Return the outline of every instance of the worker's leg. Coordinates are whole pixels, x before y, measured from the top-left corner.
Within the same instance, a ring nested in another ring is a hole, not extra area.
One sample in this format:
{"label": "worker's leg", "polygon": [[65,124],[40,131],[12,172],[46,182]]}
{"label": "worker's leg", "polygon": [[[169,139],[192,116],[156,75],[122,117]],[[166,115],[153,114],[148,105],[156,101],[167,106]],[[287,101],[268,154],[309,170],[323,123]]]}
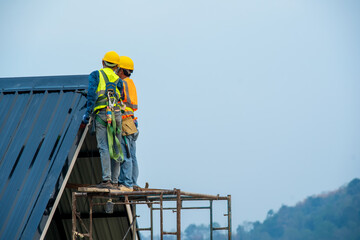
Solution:
{"label": "worker's leg", "polygon": [[[111,181],[113,184],[117,184],[118,183],[118,179],[120,174],[120,164],[121,158],[119,158],[118,161],[116,161],[113,159],[111,159],[111,173],[112,173],[111,177]],[[122,122],[121,113],[119,112],[115,112],[116,125],[119,126],[121,126],[121,120]],[[117,133],[117,137],[121,142],[121,133],[119,133],[118,135]],[[115,148],[116,153],[120,153],[119,152],[120,149]]]}
{"label": "worker's leg", "polygon": [[128,137],[129,141],[130,149],[132,164],[132,180],[133,186],[138,186],[137,181],[139,173],[138,164],[136,156],[136,142],[139,132],[135,132],[137,133],[132,134],[129,136]]}
{"label": "worker's leg", "polygon": [[[125,185],[127,187],[131,187],[133,186],[132,179],[132,162],[131,155],[129,159],[127,156],[127,155],[125,143],[123,136],[121,139],[121,144],[122,150],[124,154],[124,161],[121,165],[120,170],[119,184]],[[128,137],[126,135],[127,141],[129,141]]]}
{"label": "worker's leg", "polygon": [[120,172],[120,162],[116,161],[113,159],[111,159],[111,183],[116,184],[118,183],[118,179]]}
{"label": "worker's leg", "polygon": [[[101,162],[102,170],[102,181],[107,181],[111,180],[111,165],[109,151],[107,137],[107,127],[100,124],[96,124],[96,133],[97,145],[99,150]],[[106,121],[106,115],[105,111],[100,111],[98,114],[102,120]]]}

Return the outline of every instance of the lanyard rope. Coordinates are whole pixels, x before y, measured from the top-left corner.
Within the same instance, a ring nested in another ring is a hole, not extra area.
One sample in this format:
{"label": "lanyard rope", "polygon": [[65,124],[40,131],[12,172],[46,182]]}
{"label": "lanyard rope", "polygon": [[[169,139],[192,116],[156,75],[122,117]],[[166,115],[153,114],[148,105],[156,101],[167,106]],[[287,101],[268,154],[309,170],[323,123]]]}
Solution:
{"label": "lanyard rope", "polygon": [[117,135],[121,134],[121,128],[117,126],[114,112],[108,107],[107,109],[107,113],[108,121],[106,122],[102,120],[99,116],[100,115],[96,115],[96,119],[98,123],[99,123],[107,128],[107,135],[109,151],[110,157],[116,161],[124,162],[124,157],[120,142],[120,141],[117,136]]}

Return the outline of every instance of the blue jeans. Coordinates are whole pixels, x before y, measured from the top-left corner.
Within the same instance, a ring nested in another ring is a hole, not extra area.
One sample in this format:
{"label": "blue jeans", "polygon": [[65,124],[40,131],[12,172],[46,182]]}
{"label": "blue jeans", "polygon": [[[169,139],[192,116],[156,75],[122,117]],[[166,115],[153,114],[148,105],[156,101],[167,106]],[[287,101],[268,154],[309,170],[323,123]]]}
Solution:
{"label": "blue jeans", "polygon": [[[120,172],[120,162],[113,160],[115,159],[110,159],[109,149],[107,135],[107,127],[97,122],[96,123],[96,134],[97,144],[99,151],[101,160],[102,172],[102,181],[106,181],[110,180],[113,183],[117,183]],[[120,112],[115,112],[116,125],[121,127],[121,122],[122,120]],[[106,121],[106,111],[100,110],[98,114],[102,120]],[[121,133],[117,135],[119,141],[121,138]]]}
{"label": "blue jeans", "polygon": [[[123,136],[121,140],[121,145],[124,155],[124,161],[121,165],[119,181],[119,183],[128,187],[137,186],[137,181],[139,173],[138,165],[136,155],[136,142],[139,132],[126,136]],[[130,158],[128,158],[124,138],[126,138],[127,143],[130,149]]]}

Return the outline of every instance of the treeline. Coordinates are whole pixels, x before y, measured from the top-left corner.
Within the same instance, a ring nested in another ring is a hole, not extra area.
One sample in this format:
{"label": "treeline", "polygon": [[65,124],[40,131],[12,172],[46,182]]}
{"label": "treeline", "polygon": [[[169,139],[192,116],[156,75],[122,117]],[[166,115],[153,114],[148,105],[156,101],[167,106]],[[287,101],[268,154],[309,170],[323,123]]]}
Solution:
{"label": "treeline", "polygon": [[[247,222],[237,227],[236,232],[232,234],[232,239],[237,240],[360,240],[360,179],[354,179],[348,185],[330,193],[310,197],[293,207],[283,206],[276,212],[269,210],[266,218],[263,223],[257,222]],[[205,240],[210,239],[210,226],[193,224],[188,226],[182,234],[182,239],[187,240]],[[227,231],[214,231],[213,235],[213,239],[218,240],[223,240],[228,239]],[[165,239],[171,240],[176,239],[172,236],[167,236]],[[160,239],[158,235],[153,239]],[[215,222],[214,227],[219,226]]]}
{"label": "treeline", "polygon": [[236,239],[247,240],[336,240],[360,240],[360,179],[354,179],[345,187],[341,188],[337,191],[317,196],[310,197],[293,207],[282,206],[276,214],[271,209],[268,213],[266,220],[262,223],[256,222],[250,226],[238,226],[237,230]]}

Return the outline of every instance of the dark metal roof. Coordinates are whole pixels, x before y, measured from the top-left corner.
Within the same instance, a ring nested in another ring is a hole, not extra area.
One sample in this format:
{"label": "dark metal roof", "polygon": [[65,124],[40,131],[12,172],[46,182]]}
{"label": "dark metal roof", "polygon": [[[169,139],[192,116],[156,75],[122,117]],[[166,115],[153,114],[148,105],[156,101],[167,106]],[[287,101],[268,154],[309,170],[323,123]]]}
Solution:
{"label": "dark metal roof", "polygon": [[[83,93],[87,89],[88,79],[87,75],[70,76],[33,77],[13,78],[0,78],[0,207],[0,239],[38,239],[46,234],[45,239],[58,239],[71,238],[71,214],[71,202],[70,198],[72,189],[64,189],[67,178],[73,169],[69,182],[82,183],[96,183],[101,177],[101,168],[94,138],[88,134],[83,145],[79,140],[87,132],[79,128],[85,110],[86,98]],[[115,225],[119,229],[128,227],[127,219],[124,215],[124,209],[118,209],[113,218],[106,218],[99,213],[99,218],[94,221],[94,230],[95,239],[108,236]],[[77,153],[81,146],[80,154],[77,162]],[[87,162],[91,153],[91,164]],[[121,231],[122,236],[127,229]],[[54,205],[58,206],[55,211]],[[76,161],[75,165],[70,164]],[[74,166],[72,170],[70,166]]]}
{"label": "dark metal roof", "polygon": [[0,233],[1,239],[32,239],[37,234],[41,234],[42,230],[38,223],[47,219],[46,208],[50,207],[57,195],[57,184],[61,184],[59,180],[63,168],[72,157],[76,143],[79,126],[85,110],[86,98],[77,90],[85,90],[87,86],[87,76],[59,76],[51,77],[4,78],[0,80],[0,198]]}

